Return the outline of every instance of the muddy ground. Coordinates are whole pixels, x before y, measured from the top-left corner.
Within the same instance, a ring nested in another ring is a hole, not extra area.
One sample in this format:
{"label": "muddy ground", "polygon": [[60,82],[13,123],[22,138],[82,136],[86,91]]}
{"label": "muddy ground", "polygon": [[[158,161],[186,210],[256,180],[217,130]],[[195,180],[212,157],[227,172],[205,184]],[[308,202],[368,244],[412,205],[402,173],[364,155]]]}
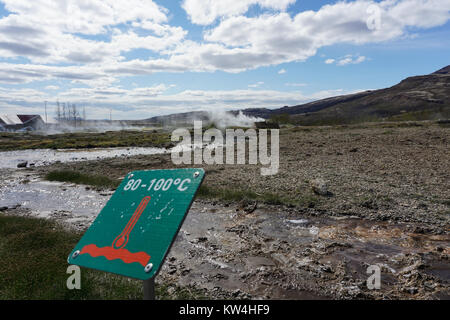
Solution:
{"label": "muddy ground", "polygon": [[[429,123],[407,125],[387,124],[366,126],[299,128],[283,129],[280,133],[280,171],[276,176],[262,177],[257,166],[220,165],[204,166],[207,173],[204,185],[210,188],[226,188],[236,190],[250,190],[259,194],[274,193],[287,200],[288,205],[269,205],[260,201],[231,201],[196,199],[158,280],[206,288],[212,297],[303,299],[448,299],[450,275],[449,261],[450,167],[450,129]],[[176,167],[170,162],[170,155],[151,155],[57,164],[45,167],[2,171],[3,181],[0,187],[0,197],[9,188],[22,182],[23,191],[43,183],[40,177],[51,170],[68,169],[120,178],[132,170]],[[112,191],[95,191],[68,184],[53,183],[40,188],[51,190],[46,197],[52,197],[63,191],[76,203],[81,191],[92,192],[100,207]],[[81,214],[57,210],[56,205],[48,216],[82,229],[87,228],[99,210]],[[366,285],[367,269],[371,264],[381,267],[381,289],[369,290]],[[5,212],[38,215],[41,209],[24,204],[17,208],[10,202]],[[310,182],[318,177],[327,183],[328,194],[323,196],[313,193]]]}

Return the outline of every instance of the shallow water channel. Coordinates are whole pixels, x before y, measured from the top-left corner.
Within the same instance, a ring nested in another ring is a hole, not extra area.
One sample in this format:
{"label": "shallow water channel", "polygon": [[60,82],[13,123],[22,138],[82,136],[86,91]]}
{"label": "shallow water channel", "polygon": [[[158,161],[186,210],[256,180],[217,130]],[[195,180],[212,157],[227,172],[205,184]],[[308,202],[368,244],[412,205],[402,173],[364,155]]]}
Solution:
{"label": "shallow water channel", "polygon": [[59,161],[62,162],[83,161],[127,156],[144,155],[161,154],[169,151],[163,148],[128,147],[130,148],[103,148],[81,149],[59,149],[55,150],[51,149],[21,150],[0,152],[0,169],[7,168],[17,168],[18,164],[26,161],[30,165],[39,166],[51,164]]}

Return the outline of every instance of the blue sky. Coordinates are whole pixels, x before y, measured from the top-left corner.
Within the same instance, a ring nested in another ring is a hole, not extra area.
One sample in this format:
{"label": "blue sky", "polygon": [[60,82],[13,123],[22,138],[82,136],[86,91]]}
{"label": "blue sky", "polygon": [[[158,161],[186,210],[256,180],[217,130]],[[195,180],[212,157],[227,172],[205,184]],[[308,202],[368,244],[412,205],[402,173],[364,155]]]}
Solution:
{"label": "blue sky", "polygon": [[256,107],[278,108],[336,95],[392,86],[408,76],[430,73],[449,64],[450,42],[450,0],[392,0],[374,1],[364,0],[342,1],[306,0],[224,0],[220,1],[200,0],[169,1],[155,0],[69,0],[53,1],[0,0],[0,114],[29,113],[43,113],[46,100],[52,115],[56,101],[74,103],[85,108],[89,118],[108,118],[110,108],[115,119],[138,119],[156,115],[197,110],[223,110]]}

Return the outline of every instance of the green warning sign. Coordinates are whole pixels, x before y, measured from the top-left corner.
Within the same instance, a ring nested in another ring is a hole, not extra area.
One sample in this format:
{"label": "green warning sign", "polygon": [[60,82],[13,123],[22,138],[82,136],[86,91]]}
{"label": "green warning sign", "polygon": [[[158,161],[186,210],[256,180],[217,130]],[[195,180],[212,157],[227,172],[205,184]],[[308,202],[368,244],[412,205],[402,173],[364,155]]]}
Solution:
{"label": "green warning sign", "polygon": [[182,224],[197,191],[204,177],[204,169],[183,169],[139,171],[130,172],[125,178],[87,231],[68,257],[68,263],[118,274],[144,280],[150,279],[157,274]]}

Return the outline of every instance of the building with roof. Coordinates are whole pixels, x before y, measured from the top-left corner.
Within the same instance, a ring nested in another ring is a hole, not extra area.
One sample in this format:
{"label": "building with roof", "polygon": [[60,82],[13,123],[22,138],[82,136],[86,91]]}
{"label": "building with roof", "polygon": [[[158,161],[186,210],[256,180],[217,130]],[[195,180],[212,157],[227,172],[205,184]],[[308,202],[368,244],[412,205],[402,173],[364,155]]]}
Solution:
{"label": "building with roof", "polygon": [[45,123],[40,115],[0,115],[0,131],[34,131],[45,127]]}

